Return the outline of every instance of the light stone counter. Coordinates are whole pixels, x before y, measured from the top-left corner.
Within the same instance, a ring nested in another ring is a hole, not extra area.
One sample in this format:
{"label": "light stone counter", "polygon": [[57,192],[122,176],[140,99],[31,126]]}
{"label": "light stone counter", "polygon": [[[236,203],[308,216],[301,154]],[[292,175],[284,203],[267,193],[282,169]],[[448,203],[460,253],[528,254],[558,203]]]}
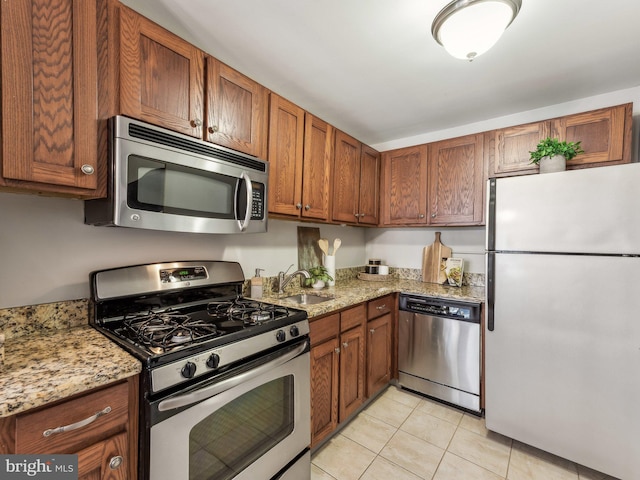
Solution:
{"label": "light stone counter", "polygon": [[84,325],[67,329],[53,330],[37,334],[20,336],[6,339],[4,368],[0,375],[0,417],[5,417],[47,404],[91,389],[118,381],[140,373],[141,363],[114,343],[91,327]]}
{"label": "light stone counter", "polygon": [[[348,307],[395,292],[419,294],[428,296],[474,302],[484,302],[485,287],[477,286],[470,286],[454,287],[430,283],[424,283],[418,280],[400,279],[396,278],[384,281],[369,281],[356,279],[338,280],[335,286],[318,290],[297,288],[288,291],[283,295],[266,292],[262,300],[268,302],[306,310],[310,319]],[[283,297],[298,293],[311,293],[323,296],[332,296],[332,299],[315,305],[300,305],[279,299]]]}

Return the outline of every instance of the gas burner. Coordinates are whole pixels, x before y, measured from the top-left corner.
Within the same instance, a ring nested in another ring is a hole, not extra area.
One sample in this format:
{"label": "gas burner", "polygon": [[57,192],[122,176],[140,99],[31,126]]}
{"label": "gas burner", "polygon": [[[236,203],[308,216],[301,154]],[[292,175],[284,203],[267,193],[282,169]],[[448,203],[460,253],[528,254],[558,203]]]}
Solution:
{"label": "gas burner", "polygon": [[201,320],[194,320],[191,316],[175,311],[164,311],[138,315],[124,320],[125,329],[129,332],[130,338],[147,347],[153,354],[160,354],[184,345],[190,344],[197,340],[219,335],[218,329],[214,323]]}
{"label": "gas burner", "polygon": [[281,318],[289,314],[289,310],[285,307],[239,298],[231,301],[221,301],[209,302],[207,306],[207,312],[210,316],[224,321],[229,320],[238,322],[242,322],[245,326],[256,325],[272,320],[276,318]]}

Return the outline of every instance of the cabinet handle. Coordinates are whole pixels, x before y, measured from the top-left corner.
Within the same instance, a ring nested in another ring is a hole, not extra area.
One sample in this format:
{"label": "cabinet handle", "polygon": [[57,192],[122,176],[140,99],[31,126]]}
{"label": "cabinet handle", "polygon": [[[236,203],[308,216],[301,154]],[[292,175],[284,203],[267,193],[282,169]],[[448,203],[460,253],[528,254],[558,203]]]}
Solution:
{"label": "cabinet handle", "polygon": [[95,171],[94,167],[91,165],[87,164],[83,164],[81,167],[81,171],[86,175],[92,175]]}
{"label": "cabinet handle", "polygon": [[196,128],[202,126],[202,120],[198,119],[195,119],[190,121],[190,124],[192,128]]}
{"label": "cabinet handle", "polygon": [[111,458],[109,464],[110,469],[114,470],[119,468],[122,465],[123,461],[123,457],[118,455]]}
{"label": "cabinet handle", "polygon": [[344,348],[347,348],[348,346],[348,342],[344,342],[343,345]]}
{"label": "cabinet handle", "polygon": [[311,206],[308,204],[306,204],[305,207],[304,207],[306,211],[310,210]]}
{"label": "cabinet handle", "polygon": [[209,133],[213,134],[214,133],[218,132],[219,128],[217,125],[213,125],[208,128]]}
{"label": "cabinet handle", "polygon": [[295,207],[297,208],[295,209],[300,209],[302,208],[302,204],[298,202],[299,203],[296,203]]}
{"label": "cabinet handle", "polygon": [[375,329],[370,329],[370,334],[374,334],[375,333]]}
{"label": "cabinet handle", "polygon": [[90,424],[96,420],[100,417],[107,414],[111,412],[111,407],[107,405],[107,407],[91,416],[85,419],[75,423],[51,429],[48,429],[43,432],[43,437],[48,437],[54,434],[61,433],[78,429]]}
{"label": "cabinet handle", "polygon": [[386,304],[382,304],[382,305],[376,307],[376,309],[380,311],[381,310],[386,309]]}

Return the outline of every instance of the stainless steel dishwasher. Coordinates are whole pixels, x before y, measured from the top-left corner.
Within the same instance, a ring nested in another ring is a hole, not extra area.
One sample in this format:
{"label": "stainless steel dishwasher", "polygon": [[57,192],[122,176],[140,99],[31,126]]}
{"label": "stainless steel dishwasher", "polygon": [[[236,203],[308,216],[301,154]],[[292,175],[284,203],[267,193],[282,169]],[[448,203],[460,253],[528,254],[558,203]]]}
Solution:
{"label": "stainless steel dishwasher", "polygon": [[480,414],[480,304],[408,294],[401,294],[399,304],[399,346],[398,361],[400,386],[444,401]]}

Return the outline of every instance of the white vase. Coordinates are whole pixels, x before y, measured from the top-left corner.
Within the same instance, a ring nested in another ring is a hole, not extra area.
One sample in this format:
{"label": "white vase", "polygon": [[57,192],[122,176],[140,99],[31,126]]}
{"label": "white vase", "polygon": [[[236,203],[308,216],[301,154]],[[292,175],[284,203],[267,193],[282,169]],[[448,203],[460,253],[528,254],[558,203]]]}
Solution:
{"label": "white vase", "polygon": [[562,155],[556,155],[552,157],[546,156],[541,158],[539,164],[540,169],[538,173],[549,173],[562,171],[566,171],[566,158]]}
{"label": "white vase", "polygon": [[321,289],[325,287],[325,282],[321,280],[317,280],[316,282],[312,284],[312,288],[315,289]]}
{"label": "white vase", "polygon": [[334,279],[325,283],[329,286],[335,286],[335,255],[323,255],[323,264],[327,271],[328,275]]}

